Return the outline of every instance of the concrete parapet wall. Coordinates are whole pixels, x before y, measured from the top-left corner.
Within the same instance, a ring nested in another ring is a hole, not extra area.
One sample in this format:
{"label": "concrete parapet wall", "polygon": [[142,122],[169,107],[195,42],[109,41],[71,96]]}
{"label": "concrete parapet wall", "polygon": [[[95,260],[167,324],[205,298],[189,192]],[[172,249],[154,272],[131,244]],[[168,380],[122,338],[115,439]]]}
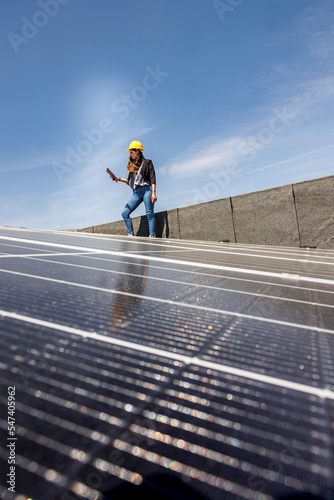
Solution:
{"label": "concrete parapet wall", "polygon": [[220,241],[234,242],[235,238],[230,198],[222,199],[181,208],[178,208],[180,232],[180,237],[183,239]]}
{"label": "concrete parapet wall", "polygon": [[[334,175],[331,176],[218,200],[156,213],[156,233],[157,237],[239,243],[300,247],[334,248]],[[126,235],[127,233],[123,220],[78,230],[85,232]],[[133,218],[134,232],[139,236],[147,236],[149,231],[146,216]]]}
{"label": "concrete parapet wall", "polygon": [[330,176],[302,183],[294,184],[294,190],[295,202],[300,238],[300,245],[322,248],[334,248],[334,176]]}
{"label": "concrete parapet wall", "polygon": [[272,245],[299,246],[298,226],[293,194],[292,186],[290,185],[235,197],[232,199],[233,209],[233,215],[236,237],[236,241],[242,243],[260,244]]}

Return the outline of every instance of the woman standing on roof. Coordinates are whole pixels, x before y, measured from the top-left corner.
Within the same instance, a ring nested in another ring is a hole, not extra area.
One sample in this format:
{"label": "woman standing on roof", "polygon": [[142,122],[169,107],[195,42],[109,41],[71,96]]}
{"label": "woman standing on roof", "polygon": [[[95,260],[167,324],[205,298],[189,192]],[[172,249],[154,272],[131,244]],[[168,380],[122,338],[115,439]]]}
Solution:
{"label": "woman standing on roof", "polygon": [[155,227],[154,204],[157,200],[156,191],[156,181],[155,170],[152,161],[145,158],[142,152],[144,149],[142,144],[138,141],[132,141],[128,149],[130,156],[127,168],[128,174],[128,178],[114,177],[116,182],[120,181],[129,185],[133,192],[122,213],[128,232],[128,236],[134,236],[133,224],[129,215],[144,201],[149,228],[149,237],[155,237]]}

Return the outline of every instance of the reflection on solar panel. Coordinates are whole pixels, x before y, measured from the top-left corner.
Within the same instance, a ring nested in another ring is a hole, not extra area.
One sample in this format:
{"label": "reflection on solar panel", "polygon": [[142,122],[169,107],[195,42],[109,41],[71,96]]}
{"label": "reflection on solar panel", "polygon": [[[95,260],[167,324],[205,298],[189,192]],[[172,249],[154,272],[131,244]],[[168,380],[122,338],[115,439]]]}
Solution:
{"label": "reflection on solar panel", "polygon": [[196,242],[22,230],[2,228],[0,232],[0,267],[1,399],[2,409],[0,423],[1,498],[5,500],[102,500],[120,498],[129,493],[149,499],[243,499],[266,500],[305,491],[319,496],[333,488],[334,402],[334,251]]}

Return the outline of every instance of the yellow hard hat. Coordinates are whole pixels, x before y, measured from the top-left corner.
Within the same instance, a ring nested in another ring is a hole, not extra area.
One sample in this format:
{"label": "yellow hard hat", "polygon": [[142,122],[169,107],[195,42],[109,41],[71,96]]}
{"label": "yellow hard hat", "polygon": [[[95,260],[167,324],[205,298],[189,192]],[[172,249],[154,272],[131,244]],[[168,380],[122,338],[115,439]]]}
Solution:
{"label": "yellow hard hat", "polygon": [[141,142],[135,140],[131,142],[129,148],[126,150],[128,151],[132,149],[138,149],[142,151],[144,150],[143,145],[142,146]]}

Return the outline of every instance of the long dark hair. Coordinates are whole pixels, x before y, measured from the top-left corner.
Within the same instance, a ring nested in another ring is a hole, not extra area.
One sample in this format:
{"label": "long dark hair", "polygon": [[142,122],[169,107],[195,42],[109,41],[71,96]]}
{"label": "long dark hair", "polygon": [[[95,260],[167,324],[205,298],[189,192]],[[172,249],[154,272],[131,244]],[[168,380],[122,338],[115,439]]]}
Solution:
{"label": "long dark hair", "polygon": [[130,156],[129,161],[127,167],[127,171],[130,173],[137,173],[142,163],[145,158],[141,150],[139,150],[139,157],[135,160],[133,160]]}

